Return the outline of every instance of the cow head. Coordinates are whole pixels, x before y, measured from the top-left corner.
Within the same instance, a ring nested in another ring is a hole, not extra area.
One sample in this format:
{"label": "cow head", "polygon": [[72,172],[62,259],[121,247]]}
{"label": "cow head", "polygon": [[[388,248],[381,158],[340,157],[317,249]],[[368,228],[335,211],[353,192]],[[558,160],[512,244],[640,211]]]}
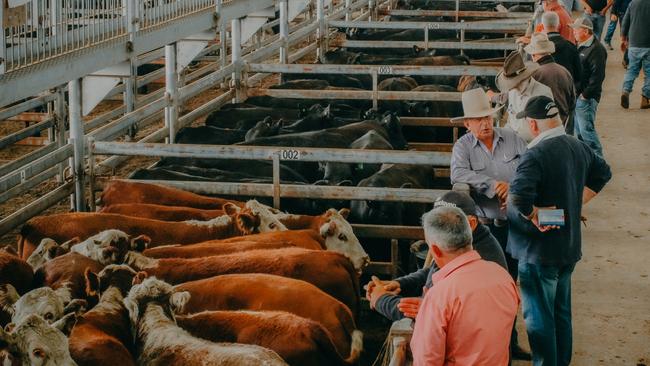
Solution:
{"label": "cow head", "polygon": [[50,238],[44,238],[34,252],[28,257],[27,262],[35,271],[49,261],[70,251],[71,246],[79,242],[79,238],[76,237],[60,245]]}
{"label": "cow head", "polygon": [[248,234],[255,232],[259,232],[286,231],[287,229],[285,225],[280,222],[276,215],[269,206],[264,205],[255,200],[250,200],[246,202],[245,206],[242,210],[238,207],[225,207],[229,204],[224,205],[224,211],[234,213],[236,218],[235,222],[238,227],[243,233]]}
{"label": "cow head", "polygon": [[247,131],[245,135],[245,142],[248,142],[258,138],[273,136],[277,135],[284,121],[281,120],[274,122],[271,117],[267,117],[262,121],[257,122],[255,126]]}
{"label": "cow head", "polygon": [[87,305],[86,301],[79,299],[71,300],[71,294],[69,288],[64,287],[54,290],[48,287],[37,288],[20,297],[13,286],[6,284],[0,286],[0,307],[5,311],[11,315],[12,323],[17,324],[21,322],[31,314],[37,314],[50,323],[62,318],[66,314],[72,312],[84,312]]}
{"label": "cow head", "polygon": [[408,144],[402,132],[402,126],[398,116],[394,113],[388,112],[384,114],[384,115],[381,121],[381,125],[386,130],[389,141],[391,145],[397,150],[403,150],[408,148]]}
{"label": "cow head", "polygon": [[93,298],[98,301],[101,295],[110,287],[117,288],[124,297],[135,283],[141,283],[143,279],[147,277],[146,272],[137,272],[127,265],[117,265],[113,264],[107,266],[98,273],[92,272],[88,267],[84,273],[86,286],[85,290],[88,298]]}
{"label": "cow head", "polygon": [[356,270],[360,273],[369,263],[369,257],[361,245],[358,239],[355,235],[351,226],[346,219],[349,213],[349,209],[342,209],[338,211],[334,209],[330,209],[324,215],[325,221],[320,227],[320,233],[325,240],[325,245],[328,250],[335,251],[343,254],[349,258],[353,264]]}
{"label": "cow head", "polygon": [[71,247],[71,251],[75,252],[97,261],[104,265],[115,263],[119,263],[123,261],[126,254],[129,250],[143,250],[149,242],[149,238],[145,236],[140,236],[131,240],[129,235],[119,230],[106,230],[91,237],[80,243],[76,244]]}
{"label": "cow head", "polygon": [[53,324],[50,324],[40,316],[33,314],[27,317],[10,331],[0,330],[0,364],[15,366],[76,366],[75,362],[71,357],[67,337],[76,322],[76,314],[69,314]]}
{"label": "cow head", "polygon": [[154,277],[148,277],[140,283],[133,286],[124,300],[124,304],[129,313],[130,320],[135,331],[141,316],[143,316],[147,306],[152,303],[161,306],[169,318],[173,320],[175,314],[183,312],[186,304],[190,301],[190,293],[186,291],[179,292],[175,290],[173,286]]}

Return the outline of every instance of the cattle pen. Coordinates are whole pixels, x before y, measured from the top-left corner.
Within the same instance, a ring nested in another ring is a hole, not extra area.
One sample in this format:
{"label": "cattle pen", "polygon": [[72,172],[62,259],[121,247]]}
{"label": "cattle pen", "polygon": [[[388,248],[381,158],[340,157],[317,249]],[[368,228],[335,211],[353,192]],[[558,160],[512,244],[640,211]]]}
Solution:
{"label": "cattle pen", "polygon": [[[404,128],[433,128],[448,131],[450,138],[437,141],[408,140],[409,150],[372,150],[320,147],[200,144],[174,143],[183,127],[194,126],[212,112],[258,97],[286,98],[308,104],[317,100],[357,102],[375,111],[390,102],[461,102],[461,91],[420,91],[380,90],[382,80],[404,77],[425,78],[495,77],[507,53],[517,50],[516,37],[532,31],[533,12],[466,10],[468,4],[516,4],[529,6],[537,0],[439,0],[449,3],[448,10],[403,10],[397,0],[76,0],[20,0],[0,8],[0,35],[5,41],[0,48],[0,121],[10,121],[15,127],[0,139],[0,149],[13,148],[0,167],[0,204],[15,200],[40,187],[33,198],[0,219],[0,235],[11,233],[27,221],[57,206],[79,212],[98,210],[96,194],[104,188],[109,178],[122,179],[136,167],[151,167],[153,158],[255,161],[270,162],[271,172],[268,183],[152,179],[129,181],[159,184],[211,196],[270,198],[273,208],[284,210],[283,199],[401,202],[429,204],[452,187],[448,183],[452,146],[464,130],[447,115],[416,116],[396,114]],[[432,166],[434,176],[447,184],[426,189],[303,184],[283,181],[282,164],[293,163],[401,164]],[[350,50],[439,51],[461,56],[485,54],[489,57],[472,57],[468,64],[435,66],[386,63],[310,63],[340,49]],[[353,223],[354,234],[363,239],[387,239],[389,260],[372,260],[364,272],[393,278],[404,272],[398,241],[424,239],[423,228],[414,225]],[[292,89],[275,86],[289,80],[317,76],[350,76],[369,81],[361,88]],[[356,39],[351,36],[367,30],[421,31],[421,40]],[[389,361],[404,364],[406,336],[397,326],[393,331],[387,352]],[[444,21],[402,21],[407,17],[448,18]],[[149,158],[144,165],[128,165],[132,158]],[[453,35],[447,39],[435,39],[436,31]]]}

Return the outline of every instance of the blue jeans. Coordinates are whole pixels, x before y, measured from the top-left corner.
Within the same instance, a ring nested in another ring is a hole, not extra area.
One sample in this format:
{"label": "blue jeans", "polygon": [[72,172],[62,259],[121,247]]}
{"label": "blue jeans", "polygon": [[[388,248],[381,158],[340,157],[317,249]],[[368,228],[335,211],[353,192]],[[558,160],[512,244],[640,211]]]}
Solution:
{"label": "blue jeans", "polygon": [[586,143],[598,156],[603,157],[602,146],[595,128],[595,120],[598,103],[595,99],[585,99],[581,96],[579,96],[576,101],[576,105],[574,122],[575,134],[578,138]]}
{"label": "blue jeans", "polygon": [[572,329],[571,306],[571,277],[575,264],[560,266],[548,266],[531,264],[520,262],[518,268],[522,299],[522,308],[533,359],[533,366],[562,366],[569,365],[572,357]]}
{"label": "blue jeans", "polygon": [[645,76],[642,91],[643,96],[650,98],[650,48],[629,47],[628,51],[629,55],[629,62],[627,70],[624,77],[623,87],[623,91],[628,93],[632,91],[634,82],[639,75],[641,68],[643,68]]}
{"label": "blue jeans", "polygon": [[561,0],[560,2],[563,6],[569,13],[570,16],[572,12],[574,10],[578,11],[582,11],[583,9],[581,4],[579,0]]}
{"label": "blue jeans", "polygon": [[590,15],[585,13],[585,16],[589,18],[592,21],[593,25],[593,33],[596,39],[600,40],[604,27],[606,19],[606,17],[596,12],[595,12]]}
{"label": "blue jeans", "polygon": [[619,19],[615,22],[610,20],[608,25],[606,34],[604,38],[605,43],[610,44],[617,26],[617,23],[621,23],[621,27],[622,25],[622,18],[617,18]]}

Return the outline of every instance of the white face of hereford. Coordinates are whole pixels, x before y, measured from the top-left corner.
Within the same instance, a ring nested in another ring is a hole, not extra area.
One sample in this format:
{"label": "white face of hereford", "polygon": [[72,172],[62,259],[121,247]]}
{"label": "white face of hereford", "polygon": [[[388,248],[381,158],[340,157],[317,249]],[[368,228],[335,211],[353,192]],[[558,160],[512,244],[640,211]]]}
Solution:
{"label": "white face of hereford", "polygon": [[97,261],[102,264],[106,265],[119,262],[128,250],[132,248],[129,235],[119,230],[106,230],[91,237],[80,243],[74,245],[70,248],[71,252],[75,252]]}
{"label": "white face of hereford", "polygon": [[369,264],[370,260],[368,255],[363,248],[354,233],[351,225],[347,222],[346,218],[349,212],[347,209],[342,209],[338,212],[334,209],[330,209],[327,213],[328,217],[327,222],[320,227],[320,233],[325,239],[325,245],[328,250],[339,252],[347,256],[351,260],[356,270],[360,273]]}
{"label": "white face of hereford", "polygon": [[12,286],[7,284],[0,287],[0,306],[6,311],[11,314],[12,323],[18,324],[30,315],[35,314],[40,316],[47,321],[51,323],[63,317],[66,304],[70,303],[71,299],[71,295],[68,287],[63,287],[55,291],[48,287],[37,288],[20,297]]}
{"label": "white face of hereford", "polygon": [[0,343],[6,344],[6,352],[0,352],[0,360],[5,365],[36,366],[73,366],[77,365],[70,355],[67,336],[76,322],[75,314],[70,314],[51,325],[38,315],[32,314],[26,318],[9,333],[0,328]]}
{"label": "white face of hereford", "polygon": [[34,250],[27,260],[27,263],[35,270],[42,266],[48,261],[54,258],[57,250],[60,245],[53,240],[49,238],[44,238],[40,243],[38,247]]}
{"label": "white face of hereford", "polygon": [[259,217],[259,229],[258,229],[260,233],[278,231],[284,231],[288,230],[285,225],[280,222],[276,214],[272,212],[271,208],[267,206],[262,204],[255,200],[251,200],[246,202],[246,208],[250,209],[253,214]]}

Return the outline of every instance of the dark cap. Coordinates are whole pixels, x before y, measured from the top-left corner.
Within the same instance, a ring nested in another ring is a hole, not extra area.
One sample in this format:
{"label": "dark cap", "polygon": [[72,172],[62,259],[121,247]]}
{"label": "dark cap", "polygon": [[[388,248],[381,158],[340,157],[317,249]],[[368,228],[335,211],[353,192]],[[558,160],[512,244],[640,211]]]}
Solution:
{"label": "dark cap", "polygon": [[455,191],[450,191],[437,198],[434,202],[434,209],[441,207],[456,207],[463,211],[467,215],[472,215],[476,216],[476,205],[473,199],[466,193]]}
{"label": "dark cap", "polygon": [[536,119],[546,119],[555,117],[559,114],[559,110],[555,102],[550,98],[546,96],[537,96],[530,99],[527,103],[523,111],[517,113],[516,118],[521,119],[526,117]]}

